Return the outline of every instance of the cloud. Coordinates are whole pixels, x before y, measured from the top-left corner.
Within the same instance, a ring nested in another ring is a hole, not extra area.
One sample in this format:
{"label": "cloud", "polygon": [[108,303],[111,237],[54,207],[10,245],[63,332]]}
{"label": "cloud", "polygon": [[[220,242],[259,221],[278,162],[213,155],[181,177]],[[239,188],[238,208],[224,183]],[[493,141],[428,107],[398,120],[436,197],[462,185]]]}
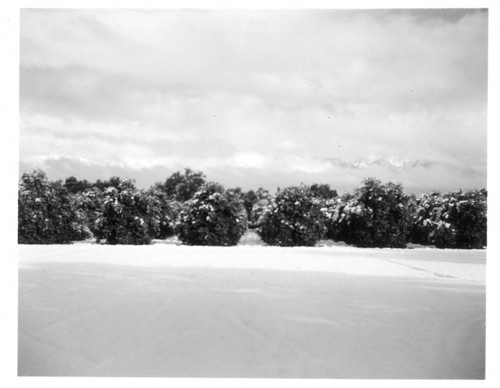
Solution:
{"label": "cloud", "polygon": [[[263,187],[273,191],[280,187],[300,184],[327,183],[342,193],[359,186],[362,180],[368,177],[375,177],[385,182],[390,181],[403,184],[407,192],[416,194],[435,190],[444,191],[461,188],[463,189],[482,188],[486,186],[486,175],[469,168],[461,169],[445,164],[429,161],[388,159],[367,159],[348,162],[341,160],[324,160],[284,156],[268,157],[260,155],[233,155],[228,157],[195,159],[173,157],[162,161],[158,164],[145,164],[132,160],[112,160],[100,162],[79,158],[74,158],[54,154],[43,157],[34,158],[27,162],[21,161],[20,171],[28,171],[34,168],[42,168],[50,177],[62,179],[71,176],[83,177],[89,180],[106,179],[115,176],[134,179],[139,187],[147,188],[154,182],[163,181],[174,172],[182,170],[185,166],[194,166],[205,173],[208,180],[219,182],[228,187],[240,187],[246,190]],[[441,178],[447,174],[449,178],[445,180]],[[261,167],[264,162],[267,168]]]}
{"label": "cloud", "polygon": [[[256,182],[297,184],[296,179],[328,179],[341,185],[369,174],[424,187],[433,181],[441,187],[473,186],[485,183],[486,163],[487,49],[487,12],[462,10],[326,11],[302,10],[261,11],[105,10],[42,10],[21,11],[20,110],[20,162],[32,166],[38,161],[52,160],[51,170],[57,179],[71,172],[56,160],[88,161],[84,169],[70,163],[78,172],[112,165],[134,175],[137,170],[166,171],[187,166],[213,171],[218,177],[225,168],[236,183],[238,171]],[[339,174],[339,179],[328,178],[328,174]],[[357,172],[347,177],[346,171]]]}

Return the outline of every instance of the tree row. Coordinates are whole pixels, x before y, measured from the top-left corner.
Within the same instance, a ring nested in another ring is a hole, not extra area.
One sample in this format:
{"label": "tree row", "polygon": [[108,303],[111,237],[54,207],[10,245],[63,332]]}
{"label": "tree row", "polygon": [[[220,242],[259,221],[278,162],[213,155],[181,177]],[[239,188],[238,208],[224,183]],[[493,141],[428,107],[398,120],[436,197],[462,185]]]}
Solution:
{"label": "tree row", "polygon": [[487,190],[454,191],[443,194],[436,192],[415,196],[405,194],[401,185],[370,178],[364,180],[359,188],[341,196],[327,184],[302,185],[280,189],[273,195],[263,189],[243,191],[239,188],[227,189],[218,183],[207,182],[203,173],[188,169],[173,174],[164,181],[157,183],[147,190],[139,190],[132,181],[114,177],[106,181],[89,182],[71,177],[63,181],[51,181],[41,169],[23,173],[19,183],[18,208],[18,242],[22,244],[63,244],[80,240],[93,239],[104,244],[149,244],[155,239],[165,239],[175,235],[182,243],[190,245],[236,245],[248,228],[254,228],[265,244],[281,246],[314,246],[319,240],[330,239],[361,247],[382,247],[405,248],[409,243],[435,246],[439,248],[485,248],[487,241]]}

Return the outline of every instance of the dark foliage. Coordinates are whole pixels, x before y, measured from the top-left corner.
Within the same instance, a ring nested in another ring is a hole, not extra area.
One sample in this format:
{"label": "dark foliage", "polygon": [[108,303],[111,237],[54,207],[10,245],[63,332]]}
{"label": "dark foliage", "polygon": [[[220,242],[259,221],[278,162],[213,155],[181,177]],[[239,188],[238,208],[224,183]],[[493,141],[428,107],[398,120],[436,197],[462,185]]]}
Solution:
{"label": "dark foliage", "polygon": [[73,177],[67,178],[64,183],[49,181],[45,173],[39,169],[23,174],[19,184],[18,209],[18,242],[28,244],[50,244],[63,243],[95,237],[109,244],[149,244],[153,238],[167,238],[178,232],[181,242],[194,245],[235,245],[248,227],[258,228],[258,233],[266,244],[285,246],[311,246],[324,237],[363,247],[405,247],[408,241],[443,248],[485,248],[487,241],[487,193],[485,189],[465,192],[459,190],[442,195],[438,193],[425,194],[417,198],[404,195],[401,185],[391,183],[383,184],[375,179],[366,179],[361,187],[352,194],[348,193],[341,196],[327,184],[285,188],[272,198],[267,190],[261,189],[244,192],[239,188],[225,190],[222,186],[214,183],[206,184],[203,173],[186,169],[184,173],[176,172],[163,183],[158,183],[147,192],[138,190],[132,182],[115,177],[93,183]]}
{"label": "dark foliage", "polygon": [[326,184],[314,184],[310,186],[310,189],[314,197],[320,198],[326,200],[336,198],[338,195],[337,191],[333,189],[331,189],[330,185]]}
{"label": "dark foliage", "polygon": [[487,193],[485,189],[477,191],[471,191],[464,193],[460,191],[457,193],[455,202],[450,210],[450,222],[456,227],[456,244],[457,248],[467,249],[474,248],[484,248],[487,244]]}
{"label": "dark foliage", "polygon": [[176,228],[179,239],[184,243],[190,245],[236,245],[247,229],[247,224],[246,213],[239,195],[233,191],[229,190],[224,190],[223,186],[213,183],[207,183],[200,188],[195,194],[192,199],[186,202],[180,214]]}
{"label": "dark foliage", "polygon": [[260,187],[257,191],[251,190],[243,194],[243,202],[245,209],[247,213],[247,217],[249,225],[249,228],[254,228],[258,226],[258,222],[264,210],[270,205],[271,201],[271,197],[268,191]]}
{"label": "dark foliage", "polygon": [[154,238],[159,239],[165,239],[174,235],[175,233],[175,225],[182,206],[179,202],[168,198],[167,194],[156,186],[147,191],[152,201],[152,216],[156,225]]}
{"label": "dark foliage", "polygon": [[65,181],[64,186],[67,190],[69,193],[74,194],[83,192],[89,189],[93,186],[92,183],[91,183],[84,179],[85,180],[79,180],[73,176],[65,179]]}
{"label": "dark foliage", "polygon": [[99,179],[92,185],[96,187],[100,190],[103,191],[109,187],[113,187],[118,189],[119,185],[123,182],[121,178],[119,177],[114,176],[110,178],[110,179],[102,181]]}
{"label": "dark foliage", "polygon": [[63,244],[68,243],[78,237],[78,231],[74,228],[77,218],[69,200],[69,194],[60,181],[54,182],[49,181],[45,173],[39,169],[23,174],[20,181],[18,195],[18,242],[21,244]]}
{"label": "dark foliage", "polygon": [[94,186],[86,191],[70,195],[70,201],[78,219],[78,229],[84,238],[96,237],[97,229],[97,220],[101,218],[104,210],[104,199],[102,191]]}
{"label": "dark foliage", "polygon": [[274,200],[266,210],[262,216],[258,233],[264,242],[271,245],[288,246],[314,246],[318,241],[324,237],[326,231],[325,222],[325,217],[321,211],[321,202],[316,199],[308,187],[302,186],[300,187],[290,187],[280,191],[275,197]]}
{"label": "dark foliage", "polygon": [[134,245],[145,244],[149,244],[154,236],[156,235],[158,226],[153,216],[155,204],[153,198],[141,191],[137,190],[132,181],[126,180],[117,183],[117,187],[111,186],[105,189],[103,193],[103,210],[102,214],[96,221],[96,230],[95,234],[98,241],[103,240],[108,244],[130,244]]}
{"label": "dark foliage", "polygon": [[450,192],[444,195],[439,193],[425,194],[416,199],[413,214],[413,223],[410,235],[412,242],[428,245],[434,245],[440,248],[459,248],[463,249],[482,248],[487,245],[487,193],[485,189],[465,192],[459,191]]}
{"label": "dark foliage", "polygon": [[247,217],[249,221],[251,219],[252,211],[254,204],[257,203],[258,199],[257,195],[254,190],[249,190],[249,191],[243,194],[243,204],[247,213]]}
{"label": "dark foliage", "polygon": [[402,248],[406,247],[411,220],[409,197],[404,194],[401,185],[390,183],[383,185],[379,180],[369,178],[363,181],[363,186],[355,191],[354,198],[339,205],[338,218],[332,226],[336,230],[329,233],[346,243],[361,247],[385,247]]}
{"label": "dark foliage", "polygon": [[180,202],[184,202],[192,198],[205,182],[205,175],[201,172],[194,172],[190,169],[186,168],[183,174],[180,172],[176,172],[169,177],[162,186],[162,189],[166,194],[169,199],[175,200]]}

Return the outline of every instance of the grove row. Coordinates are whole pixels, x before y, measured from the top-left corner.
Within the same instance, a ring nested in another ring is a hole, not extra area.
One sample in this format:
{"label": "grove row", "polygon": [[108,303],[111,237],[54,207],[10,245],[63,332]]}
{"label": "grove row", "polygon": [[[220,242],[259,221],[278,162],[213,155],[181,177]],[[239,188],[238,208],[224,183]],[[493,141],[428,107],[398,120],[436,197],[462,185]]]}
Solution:
{"label": "grove row", "polygon": [[71,177],[64,181],[50,181],[42,170],[34,170],[23,174],[20,180],[18,198],[18,243],[23,244],[63,244],[80,240],[93,239],[104,244],[149,244],[154,239],[165,239],[175,235],[182,243],[190,245],[236,245],[248,228],[254,228],[265,244],[283,246],[314,246],[319,240],[327,238],[361,247],[388,247],[405,248],[409,243],[435,246],[441,248],[481,249],[487,246],[487,193],[485,189],[464,192],[460,190],[446,193],[433,192],[417,196],[405,194],[401,185],[370,178],[364,180],[359,188],[341,196],[327,184],[302,185],[280,189],[273,195],[263,189],[244,191],[238,188],[226,189],[220,184],[206,181],[202,173],[187,169],[171,175],[165,182],[157,183],[147,190],[139,190],[132,181],[114,177],[106,181],[87,182]]}

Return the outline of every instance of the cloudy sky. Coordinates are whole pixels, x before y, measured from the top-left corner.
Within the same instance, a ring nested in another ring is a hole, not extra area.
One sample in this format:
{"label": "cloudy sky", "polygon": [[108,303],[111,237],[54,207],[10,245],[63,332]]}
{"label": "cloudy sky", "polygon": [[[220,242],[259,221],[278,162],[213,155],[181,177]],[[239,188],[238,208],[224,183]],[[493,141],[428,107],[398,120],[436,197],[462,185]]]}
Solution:
{"label": "cloudy sky", "polygon": [[480,10],[278,10],[274,11],[180,10],[42,10],[21,10],[20,65],[20,173],[36,167],[44,169],[52,180],[73,176],[90,180],[116,175],[135,179],[139,187],[145,188],[186,167],[205,172],[207,178],[231,187],[271,189],[303,183],[328,183],[342,193],[358,186],[363,178],[372,177],[402,183],[408,192],[486,187],[487,41],[488,13]]}

